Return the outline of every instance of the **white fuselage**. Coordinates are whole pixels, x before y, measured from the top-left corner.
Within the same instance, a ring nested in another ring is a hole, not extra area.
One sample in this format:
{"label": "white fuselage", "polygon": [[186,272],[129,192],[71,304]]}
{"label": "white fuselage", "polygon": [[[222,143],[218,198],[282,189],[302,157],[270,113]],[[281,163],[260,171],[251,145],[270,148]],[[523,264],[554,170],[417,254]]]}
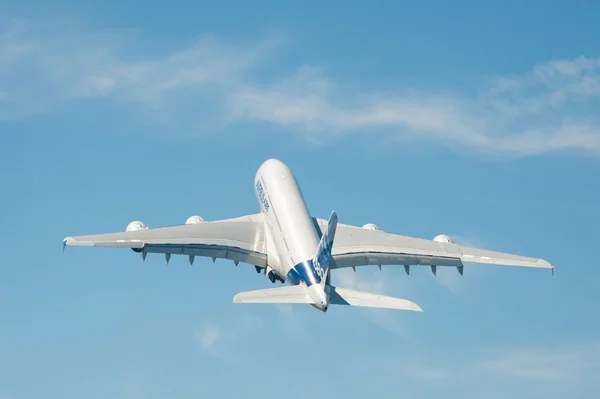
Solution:
{"label": "white fuselage", "polygon": [[310,295],[322,310],[326,310],[329,300],[329,296],[319,284],[320,278],[315,272],[312,262],[319,243],[319,238],[314,224],[294,175],[286,165],[275,159],[269,159],[262,164],[256,174],[254,182],[254,189],[263,214],[266,226],[268,265],[282,278],[292,285],[305,284]]}

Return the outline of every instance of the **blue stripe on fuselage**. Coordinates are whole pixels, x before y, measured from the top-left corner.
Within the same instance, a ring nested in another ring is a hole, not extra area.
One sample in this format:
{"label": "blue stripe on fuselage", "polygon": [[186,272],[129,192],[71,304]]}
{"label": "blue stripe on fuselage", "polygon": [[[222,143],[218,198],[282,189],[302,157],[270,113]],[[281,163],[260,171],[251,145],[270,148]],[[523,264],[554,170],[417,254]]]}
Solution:
{"label": "blue stripe on fuselage", "polygon": [[290,284],[295,285],[299,284],[301,280],[309,287],[314,284],[319,284],[321,280],[314,269],[313,260],[308,260],[297,264],[287,273],[286,279]]}
{"label": "blue stripe on fuselage", "polygon": [[287,282],[291,285],[296,285],[300,284],[301,280],[300,276],[299,275],[293,267],[288,273],[286,277]]}

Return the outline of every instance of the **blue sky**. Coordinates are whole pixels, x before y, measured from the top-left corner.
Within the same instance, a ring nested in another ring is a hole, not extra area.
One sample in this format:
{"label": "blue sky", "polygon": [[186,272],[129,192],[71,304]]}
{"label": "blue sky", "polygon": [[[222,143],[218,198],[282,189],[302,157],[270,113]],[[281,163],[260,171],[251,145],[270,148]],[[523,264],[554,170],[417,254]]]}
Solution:
{"label": "blue sky", "polygon": [[[0,235],[4,243],[0,279],[0,399],[83,398],[148,399],[214,397],[306,398],[311,393],[330,397],[433,398],[591,398],[600,388],[600,268],[594,256],[600,212],[600,43],[600,6],[596,1],[380,2],[303,2],[296,5],[273,1],[235,2],[96,2],[7,2],[0,6],[0,160],[1,164]],[[556,265],[556,272],[468,264],[463,278],[453,269],[438,270],[437,278],[423,267],[406,276],[402,268],[362,269],[332,275],[335,283],[417,301],[424,313],[331,308],[327,315],[305,306],[232,305],[232,298],[238,292],[272,286],[249,265],[198,259],[192,268],[184,257],[174,257],[168,266],[159,255],[146,260],[128,250],[78,248],[60,252],[63,236],[120,231],[132,220],[142,220],[151,227],[178,224],[194,213],[213,220],[258,212],[251,181],[258,166],[271,156],[281,159],[294,171],[313,215],[324,218],[335,208],[342,223],[361,225],[372,221],[387,231],[429,238],[444,232],[464,244],[547,259]]]}

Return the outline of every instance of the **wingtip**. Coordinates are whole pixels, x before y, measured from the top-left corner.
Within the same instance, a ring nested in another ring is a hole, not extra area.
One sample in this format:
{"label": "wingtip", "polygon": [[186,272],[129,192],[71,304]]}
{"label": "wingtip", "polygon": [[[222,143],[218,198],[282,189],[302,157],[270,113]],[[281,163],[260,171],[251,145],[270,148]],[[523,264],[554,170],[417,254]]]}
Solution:
{"label": "wingtip", "polygon": [[404,301],[404,305],[398,308],[400,309],[418,312],[423,312],[423,310],[417,303],[407,300],[402,300]]}
{"label": "wingtip", "polygon": [[95,246],[95,245],[94,241],[76,239],[70,236],[63,239],[63,250],[65,246]]}
{"label": "wingtip", "polygon": [[63,253],[65,251],[65,247],[73,240],[72,237],[65,237],[62,242],[62,249]]}
{"label": "wingtip", "polygon": [[538,259],[536,262],[537,266],[541,268],[554,269],[554,265],[543,259]]}

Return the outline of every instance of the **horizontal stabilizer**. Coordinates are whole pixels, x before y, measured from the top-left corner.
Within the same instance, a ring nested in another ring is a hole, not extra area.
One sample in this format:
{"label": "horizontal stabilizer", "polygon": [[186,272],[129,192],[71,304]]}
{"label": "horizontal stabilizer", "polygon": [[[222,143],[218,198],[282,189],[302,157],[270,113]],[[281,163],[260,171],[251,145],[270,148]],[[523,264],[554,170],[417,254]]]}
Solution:
{"label": "horizontal stabilizer", "polygon": [[294,285],[268,289],[249,291],[240,293],[234,296],[233,303],[298,303],[311,304],[315,302],[309,297],[306,288],[302,285]]}
{"label": "horizontal stabilizer", "polygon": [[408,300],[377,294],[363,292],[354,290],[331,286],[331,304],[340,305],[345,305],[365,307],[380,308],[403,310],[408,310],[422,312],[422,309],[415,303]]}

